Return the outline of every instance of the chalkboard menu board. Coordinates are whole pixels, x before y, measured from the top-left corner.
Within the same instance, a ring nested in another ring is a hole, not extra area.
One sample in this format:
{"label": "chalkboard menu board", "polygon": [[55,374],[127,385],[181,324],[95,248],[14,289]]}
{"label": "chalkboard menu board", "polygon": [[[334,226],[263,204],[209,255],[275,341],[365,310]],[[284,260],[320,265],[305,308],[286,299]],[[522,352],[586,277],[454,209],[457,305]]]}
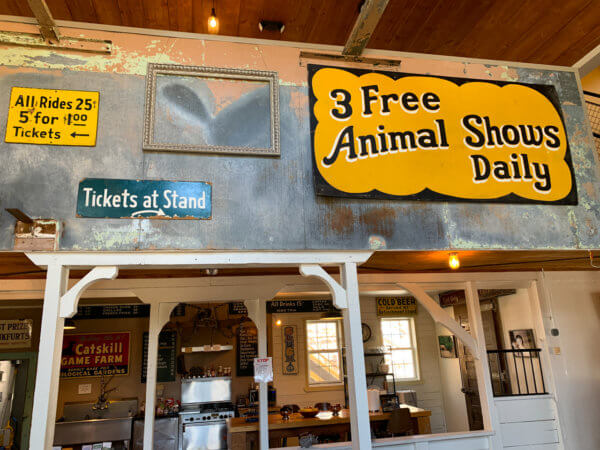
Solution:
{"label": "chalkboard menu board", "polygon": [[230,315],[234,315],[238,314],[247,315],[248,313],[247,308],[243,302],[232,302],[228,304],[229,312]]}
{"label": "chalkboard menu board", "polygon": [[241,325],[238,330],[237,341],[237,363],[236,361],[237,376],[254,376],[254,364],[253,360],[258,357],[258,339],[256,326],[247,326]]}
{"label": "chalkboard menu board", "polygon": [[123,304],[121,305],[97,305],[79,306],[77,314],[73,318],[77,320],[88,319],[104,319],[127,318],[138,318],[149,317],[150,311],[150,304]]}
{"label": "chalkboard menu board", "polygon": [[[164,331],[159,334],[158,360],[157,365],[157,382],[171,382],[176,380],[176,351],[177,333],[174,331]],[[146,379],[148,355],[148,332],[144,332],[143,337],[141,383],[146,383]]]}
{"label": "chalkboard menu board", "polygon": [[328,299],[304,300],[297,300],[291,299],[289,300],[276,300],[267,302],[267,313],[304,313],[327,312],[331,312],[336,310],[333,305],[332,301]]}

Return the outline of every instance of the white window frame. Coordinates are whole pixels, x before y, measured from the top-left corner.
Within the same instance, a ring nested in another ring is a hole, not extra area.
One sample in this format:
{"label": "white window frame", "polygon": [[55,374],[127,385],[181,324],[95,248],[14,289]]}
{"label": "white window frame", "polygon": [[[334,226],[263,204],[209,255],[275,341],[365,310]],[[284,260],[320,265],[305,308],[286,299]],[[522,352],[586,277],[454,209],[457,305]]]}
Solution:
{"label": "white window frame", "polygon": [[[341,333],[340,320],[333,319],[329,320],[321,319],[309,319],[305,321],[305,337],[306,359],[306,383],[308,388],[343,386],[344,382],[344,372],[342,354]],[[334,353],[337,352],[340,366],[340,377],[339,381],[333,382],[310,382],[310,355],[313,353]],[[308,344],[308,328],[310,323],[334,323],[336,327],[337,342],[337,346],[336,350],[317,350],[310,351]]]}
{"label": "white window frame", "polygon": [[[382,344],[384,335],[383,330],[383,323],[385,322],[406,320],[409,324],[410,337],[411,343],[410,347],[386,347],[390,352],[393,350],[411,350],[412,352],[415,369],[415,377],[409,378],[401,378],[394,375],[394,379],[395,383],[417,382],[421,381],[420,364],[418,346],[416,332],[415,317],[403,317],[386,317],[380,319],[380,327],[382,339]],[[393,366],[392,355],[389,355],[390,372],[393,373]]]}

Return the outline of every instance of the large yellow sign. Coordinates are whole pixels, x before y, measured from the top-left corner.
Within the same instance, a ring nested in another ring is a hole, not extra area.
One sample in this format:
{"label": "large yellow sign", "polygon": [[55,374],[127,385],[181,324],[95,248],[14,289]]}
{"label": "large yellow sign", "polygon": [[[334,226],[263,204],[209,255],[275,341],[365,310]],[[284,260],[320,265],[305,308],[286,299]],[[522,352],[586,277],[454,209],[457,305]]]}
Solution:
{"label": "large yellow sign", "polygon": [[87,91],[53,90],[32,88],[12,87],[6,131],[5,142],[16,143],[75,146],[95,146],[96,142],[98,115],[99,93]]}
{"label": "large yellow sign", "polygon": [[553,86],[530,85],[432,77],[391,72],[380,72],[309,65],[310,76],[313,152],[317,192],[323,195],[420,200],[577,204],[577,195],[567,137]]}

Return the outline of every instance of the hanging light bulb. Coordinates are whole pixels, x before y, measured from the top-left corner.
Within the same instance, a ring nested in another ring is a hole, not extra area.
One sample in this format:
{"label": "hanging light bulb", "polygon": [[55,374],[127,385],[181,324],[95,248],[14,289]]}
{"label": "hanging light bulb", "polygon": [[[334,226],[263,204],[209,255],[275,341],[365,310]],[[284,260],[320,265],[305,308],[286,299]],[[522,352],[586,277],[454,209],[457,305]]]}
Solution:
{"label": "hanging light bulb", "polygon": [[276,325],[278,326],[281,326],[282,322],[281,319],[279,319],[276,321]]}
{"label": "hanging light bulb", "polygon": [[219,22],[217,17],[216,14],[214,4],[214,0],[213,1],[213,6],[211,10],[211,14],[208,19],[208,29],[210,33],[218,33],[219,26]]}
{"label": "hanging light bulb", "polygon": [[454,253],[450,253],[448,263],[450,268],[456,270],[454,269],[458,269],[460,267],[460,263],[458,255],[456,252],[452,252]]}

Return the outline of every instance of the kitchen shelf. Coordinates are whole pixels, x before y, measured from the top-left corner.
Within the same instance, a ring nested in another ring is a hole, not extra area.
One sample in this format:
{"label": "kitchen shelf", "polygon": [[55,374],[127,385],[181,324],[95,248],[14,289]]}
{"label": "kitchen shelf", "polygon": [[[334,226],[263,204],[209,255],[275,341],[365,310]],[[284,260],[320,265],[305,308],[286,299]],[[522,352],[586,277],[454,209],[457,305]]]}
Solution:
{"label": "kitchen shelf", "polygon": [[[395,377],[393,373],[373,372],[367,372],[365,375],[365,380],[369,386],[373,382],[375,378],[384,377],[387,383],[387,377],[391,377],[391,382],[388,383],[388,393],[395,393],[396,383]],[[342,346],[342,361],[344,389],[345,406],[348,407],[349,402],[348,381],[347,383],[348,377],[346,371],[346,348]],[[387,347],[380,347],[381,350],[371,349],[364,352],[365,359],[369,357],[382,357],[381,364],[385,360],[382,358],[387,355],[391,355],[391,350]],[[391,392],[389,392],[390,388],[391,385]]]}
{"label": "kitchen shelf", "polygon": [[182,353],[188,353],[209,352],[215,352],[228,351],[233,349],[233,345],[203,345],[205,346],[189,347],[182,347],[181,350]]}

